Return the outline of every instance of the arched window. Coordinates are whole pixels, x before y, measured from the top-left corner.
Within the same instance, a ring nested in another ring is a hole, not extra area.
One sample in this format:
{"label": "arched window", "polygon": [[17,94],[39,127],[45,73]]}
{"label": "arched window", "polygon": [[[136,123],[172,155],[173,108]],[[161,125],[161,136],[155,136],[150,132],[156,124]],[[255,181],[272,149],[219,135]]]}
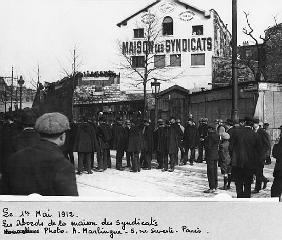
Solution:
{"label": "arched window", "polygon": [[163,35],[173,35],[173,19],[170,17],[165,17],[162,24],[163,30]]}

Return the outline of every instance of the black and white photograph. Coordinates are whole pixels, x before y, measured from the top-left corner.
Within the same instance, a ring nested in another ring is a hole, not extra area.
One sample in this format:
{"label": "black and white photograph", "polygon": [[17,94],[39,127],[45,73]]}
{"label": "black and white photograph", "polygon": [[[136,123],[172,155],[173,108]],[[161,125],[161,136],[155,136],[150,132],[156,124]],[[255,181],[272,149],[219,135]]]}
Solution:
{"label": "black and white photograph", "polygon": [[278,202],[282,192],[282,67],[282,2],[278,0],[262,1],[222,0],[82,0],[0,0],[0,195],[12,197],[29,195],[87,197],[98,200],[170,200],[183,201],[193,198],[257,199],[274,199]]}

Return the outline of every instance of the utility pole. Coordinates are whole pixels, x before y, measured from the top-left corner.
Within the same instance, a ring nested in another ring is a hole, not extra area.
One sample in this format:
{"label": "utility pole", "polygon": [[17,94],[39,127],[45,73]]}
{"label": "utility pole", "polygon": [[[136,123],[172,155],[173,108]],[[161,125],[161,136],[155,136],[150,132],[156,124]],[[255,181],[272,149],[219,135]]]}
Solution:
{"label": "utility pole", "polygon": [[12,112],[13,100],[13,78],[14,78],[13,74],[14,74],[13,70],[13,66],[12,65],[12,69],[11,84],[11,90],[10,91],[11,95],[10,104],[11,108],[11,112]]}
{"label": "utility pole", "polygon": [[231,118],[236,121],[239,119],[238,114],[238,71],[237,52],[237,0],[232,0],[232,103]]}

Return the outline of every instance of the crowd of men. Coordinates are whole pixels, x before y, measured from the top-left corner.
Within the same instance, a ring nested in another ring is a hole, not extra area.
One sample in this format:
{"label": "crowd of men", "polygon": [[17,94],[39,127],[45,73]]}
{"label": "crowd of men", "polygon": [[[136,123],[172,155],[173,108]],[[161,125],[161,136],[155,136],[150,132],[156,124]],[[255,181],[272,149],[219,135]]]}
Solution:
{"label": "crowd of men", "polygon": [[[206,118],[201,118],[198,124],[194,121],[193,116],[189,115],[187,123],[182,124],[180,120],[173,117],[168,121],[158,118],[157,127],[153,125],[149,119],[138,118],[133,120],[118,118],[112,123],[108,123],[101,114],[97,120],[83,117],[77,122],[69,122],[64,115],[57,113],[44,114],[35,121],[36,117],[32,112],[27,110],[18,122],[8,117],[1,123],[1,166],[3,189],[5,194],[20,194],[25,195],[33,191],[45,195],[77,195],[77,190],[74,169],[77,169],[76,174],[80,175],[84,173],[102,172],[112,167],[112,161],[110,150],[116,150],[116,157],[115,168],[120,171],[129,170],[135,173],[152,168],[152,160],[154,155],[157,161],[157,170],[173,172],[176,165],[182,165],[206,162],[209,187],[204,193],[215,193],[218,188],[218,166],[224,178],[224,184],[220,189],[229,190],[231,182],[234,181],[238,198],[251,198],[251,186],[255,178],[255,187],[252,193],[258,193],[262,188],[266,188],[268,180],[263,174],[264,164],[271,164],[271,141],[267,130],[268,124],[262,124],[256,119],[246,118],[236,122],[228,119],[224,122],[220,120],[210,121]],[[280,197],[282,190],[282,145],[280,141],[273,147],[273,155],[276,159],[274,174],[274,180],[271,191],[271,197]],[[73,152],[78,152],[78,166],[75,165]],[[56,187],[51,187],[51,180],[56,183]],[[122,159],[126,156],[126,164],[124,167]],[[24,187],[25,182],[31,183],[28,188]],[[198,156],[196,160],[196,149],[198,149]],[[47,174],[52,173],[52,178]],[[33,180],[37,175],[36,182]]]}

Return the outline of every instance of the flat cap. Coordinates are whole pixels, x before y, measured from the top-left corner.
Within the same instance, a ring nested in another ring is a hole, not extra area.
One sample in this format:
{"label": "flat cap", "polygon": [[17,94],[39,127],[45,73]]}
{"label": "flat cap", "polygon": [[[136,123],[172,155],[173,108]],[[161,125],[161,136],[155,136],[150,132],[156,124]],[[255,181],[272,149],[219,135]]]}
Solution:
{"label": "flat cap", "polygon": [[35,128],[37,132],[50,135],[62,133],[69,129],[70,129],[69,122],[68,118],[64,115],[60,113],[56,112],[52,112],[54,113],[48,113],[44,114],[37,119],[35,124]]}

